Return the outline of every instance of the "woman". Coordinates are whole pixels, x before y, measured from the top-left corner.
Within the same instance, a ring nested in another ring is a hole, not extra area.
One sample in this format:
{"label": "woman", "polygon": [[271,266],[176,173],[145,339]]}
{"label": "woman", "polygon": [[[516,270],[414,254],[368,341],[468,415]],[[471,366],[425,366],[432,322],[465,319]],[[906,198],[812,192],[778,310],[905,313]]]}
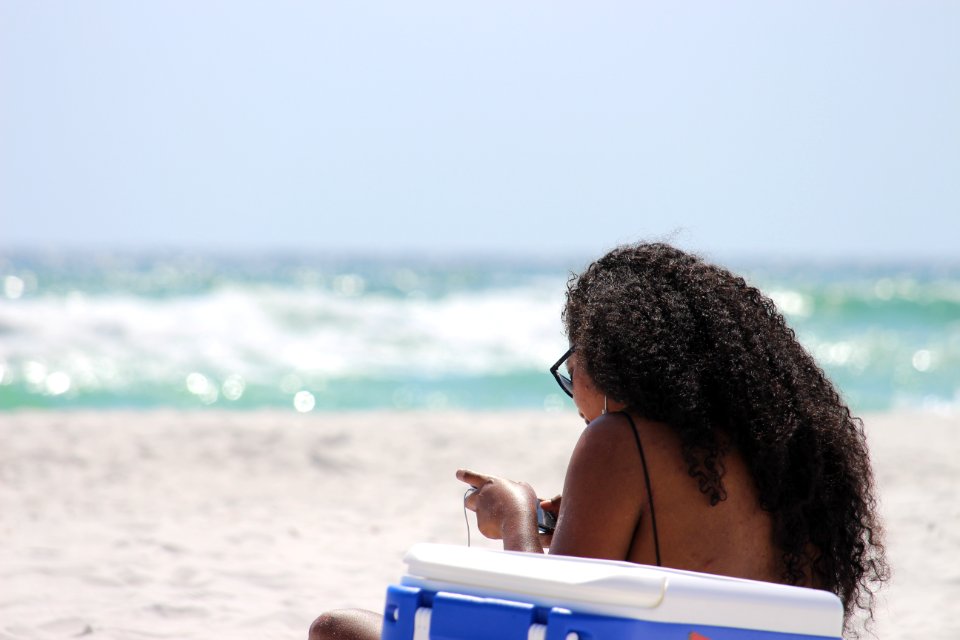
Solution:
{"label": "woman", "polygon": [[[477,490],[466,499],[484,536],[503,539],[504,549],[542,553],[546,542],[550,553],[619,560],[826,589],[840,596],[848,616],[861,607],[872,614],[873,588],[887,577],[864,431],[810,355],[799,344],[770,299],[734,275],[666,244],[638,244],[614,249],[570,281],[563,315],[571,348],[552,370],[587,424],[568,465],[562,497],[541,504],[559,516],[553,539],[541,540],[536,525],[537,496],[530,486],[462,469],[456,476]],[[353,612],[322,615],[311,628],[311,638],[379,637],[379,615]],[[570,377],[557,371],[565,363]]]}

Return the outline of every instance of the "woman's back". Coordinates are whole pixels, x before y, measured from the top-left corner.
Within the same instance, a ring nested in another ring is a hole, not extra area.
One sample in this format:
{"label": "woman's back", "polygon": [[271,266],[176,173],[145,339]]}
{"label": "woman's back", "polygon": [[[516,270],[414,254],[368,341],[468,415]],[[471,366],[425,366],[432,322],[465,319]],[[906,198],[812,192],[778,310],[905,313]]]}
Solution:
{"label": "woman's back", "polygon": [[[645,449],[657,521],[662,564],[669,567],[774,582],[782,581],[783,574],[779,553],[773,545],[771,515],[760,507],[756,487],[740,455],[731,449],[724,457],[724,484],[728,498],[713,507],[690,475],[681,455],[681,443],[675,433],[665,425],[634,418]],[[640,526],[628,559],[635,562],[643,562],[653,548],[652,527]]]}
{"label": "woman's back", "polygon": [[549,551],[565,555],[586,555],[656,565],[657,559],[653,522],[655,517],[662,566],[774,582],[783,581],[782,554],[774,547],[770,514],[760,508],[756,487],[740,456],[731,449],[724,458],[726,499],[713,506],[688,471],[677,434],[667,426],[631,415],[644,450],[654,507],[651,513],[641,457],[631,424],[624,413],[611,413],[594,420],[583,434],[573,454],[566,479],[561,513],[563,521]]}

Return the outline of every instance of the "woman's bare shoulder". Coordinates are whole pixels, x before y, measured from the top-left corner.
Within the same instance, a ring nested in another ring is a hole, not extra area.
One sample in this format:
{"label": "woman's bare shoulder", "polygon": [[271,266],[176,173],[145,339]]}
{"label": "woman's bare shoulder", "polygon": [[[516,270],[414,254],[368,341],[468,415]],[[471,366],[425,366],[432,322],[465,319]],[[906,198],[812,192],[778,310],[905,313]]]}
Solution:
{"label": "woman's bare shoulder", "polygon": [[673,429],[667,424],[650,420],[636,415],[622,412],[604,414],[591,422],[584,431],[578,444],[589,451],[604,450],[614,451],[628,459],[632,457],[635,466],[640,464],[638,457],[640,447],[653,452],[664,451],[671,459],[680,455],[680,439]]}
{"label": "woman's bare shoulder", "polygon": [[607,476],[615,471],[618,477],[628,480],[643,479],[643,465],[640,449],[644,450],[647,463],[654,467],[671,466],[686,471],[683,464],[679,437],[668,425],[621,412],[602,415],[591,422],[583,431],[571,458],[571,465],[588,469],[599,466]]}
{"label": "woman's bare shoulder", "polygon": [[608,413],[598,417],[588,424],[582,433],[577,445],[577,449],[582,449],[586,452],[603,454],[604,453],[615,454],[624,453],[623,449],[628,444],[635,449],[635,443],[634,430],[628,417],[622,413]]}

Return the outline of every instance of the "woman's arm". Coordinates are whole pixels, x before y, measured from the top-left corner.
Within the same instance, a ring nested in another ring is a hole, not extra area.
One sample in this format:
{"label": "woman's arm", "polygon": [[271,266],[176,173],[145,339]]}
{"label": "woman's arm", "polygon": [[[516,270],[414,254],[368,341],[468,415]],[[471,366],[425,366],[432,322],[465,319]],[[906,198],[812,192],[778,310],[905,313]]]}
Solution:
{"label": "woman's arm", "polygon": [[558,522],[549,550],[551,554],[623,560],[628,558],[637,524],[646,510],[646,496],[644,490],[643,469],[630,423],[622,415],[606,413],[589,424],[582,434],[574,450],[567,470]]}

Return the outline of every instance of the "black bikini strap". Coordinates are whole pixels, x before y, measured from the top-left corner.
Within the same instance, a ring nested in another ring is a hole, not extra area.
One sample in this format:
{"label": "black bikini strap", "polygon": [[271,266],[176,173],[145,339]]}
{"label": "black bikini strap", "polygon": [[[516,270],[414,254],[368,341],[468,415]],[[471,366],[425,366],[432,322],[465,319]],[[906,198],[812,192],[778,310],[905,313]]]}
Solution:
{"label": "black bikini strap", "polygon": [[[631,416],[625,410],[620,412],[629,421],[634,435],[643,467],[643,472],[647,495],[655,549],[656,561],[657,566],[661,566],[661,560],[658,535],[655,514],[653,498],[648,468],[642,444],[640,438],[639,432]],[[641,523],[638,522],[637,529]],[[636,540],[636,531],[634,537]]]}

